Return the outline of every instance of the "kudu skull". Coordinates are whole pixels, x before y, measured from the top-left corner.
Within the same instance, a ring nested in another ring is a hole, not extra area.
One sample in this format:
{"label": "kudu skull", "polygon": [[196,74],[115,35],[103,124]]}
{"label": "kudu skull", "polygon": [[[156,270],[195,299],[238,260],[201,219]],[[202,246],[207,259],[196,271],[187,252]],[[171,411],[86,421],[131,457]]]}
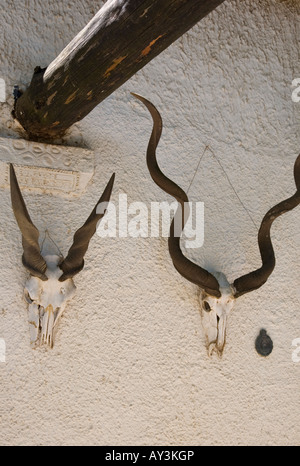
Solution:
{"label": "kudu skull", "polygon": [[89,243],[97,228],[97,224],[103,217],[112,192],[114,180],[114,173],[111,177],[102,195],[88,218],[81,228],[77,230],[73,238],[73,242],[65,259],[59,254],[42,253],[39,243],[39,231],[32,222],[27,210],[17,179],[13,165],[10,163],[10,184],[12,208],[22,235],[23,254],[22,259],[23,264],[30,273],[30,277],[26,283],[24,293],[26,299],[28,303],[28,313],[30,328],[30,336],[31,346],[34,347],[44,343],[52,348],[54,339],[54,331],[68,301],[74,296],[76,288],[72,278],[84,268],[84,256],[88,248]]}
{"label": "kudu skull", "polygon": [[[258,244],[262,261],[261,267],[234,280],[233,284],[229,284],[224,274],[220,272],[211,273],[191,261],[183,255],[180,246],[180,237],[187,219],[186,211],[188,200],[186,193],[176,184],[164,175],[160,169],[156,157],[156,150],[162,131],[162,118],[154,105],[144,98],[136,94],[131,94],[141,101],[148,109],[153,119],[153,127],[147,150],[147,165],[153,181],[163,190],[175,198],[179,204],[171,224],[168,242],[169,252],[175,268],[184,278],[197,285],[200,291],[200,302],[203,328],[206,336],[208,354],[211,355],[215,351],[221,356],[225,342],[227,318],[237,298],[244,294],[257,289],[265,283],[275,267],[275,257],[270,235],[271,224],[279,216],[295,208],[300,202],[300,154],[297,158],[294,167],[294,176],[297,190],[295,194],[271,208],[263,218],[258,234]],[[175,231],[175,225],[180,225],[180,232]]]}

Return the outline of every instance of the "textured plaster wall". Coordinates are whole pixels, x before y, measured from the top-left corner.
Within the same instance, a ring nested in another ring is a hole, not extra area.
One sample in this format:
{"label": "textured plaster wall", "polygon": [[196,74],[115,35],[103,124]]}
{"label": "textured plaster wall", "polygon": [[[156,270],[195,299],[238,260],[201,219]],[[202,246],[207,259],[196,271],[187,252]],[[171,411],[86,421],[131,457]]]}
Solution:
{"label": "textured plaster wall", "polygon": [[[1,302],[0,309],[0,336],[6,342],[6,362],[0,362],[0,445],[299,445],[299,385],[300,363],[292,360],[292,340],[300,337],[299,308],[299,208],[277,219],[271,231],[277,258],[276,268],[266,285],[257,291],[239,298],[230,317],[223,359],[207,357],[201,324],[196,287],[182,278],[174,269],[168,255],[166,238],[93,238],[86,256],[86,268],[76,277],[77,295],[69,304],[60,322],[53,350],[30,348],[26,305],[21,294],[27,275],[21,264],[21,240],[11,209],[8,190],[1,190],[0,261]],[[230,281],[260,265],[256,236],[261,219],[269,208],[295,192],[292,170],[300,145],[298,125],[300,104],[291,101],[292,80],[300,76],[299,61],[300,9],[298,0],[228,0],[137,74],[73,128],[64,143],[86,145],[95,151],[95,175],[84,195],[79,200],[67,200],[56,196],[26,195],[33,220],[42,231],[47,228],[62,252],[67,252],[75,230],[85,220],[112,172],[117,172],[112,201],[117,202],[119,193],[126,193],[130,202],[173,201],[151,181],[145,162],[145,151],[151,129],[149,113],[129,94],[132,90],[151,100],[163,115],[164,129],[158,152],[161,168],[185,189],[189,189],[190,200],[205,202],[205,242],[202,248],[188,251],[189,257],[212,270],[222,270]],[[47,66],[94,14],[103,2],[19,0],[1,0],[0,31],[0,77],[6,81],[6,103],[1,103],[0,136],[20,137],[10,117],[12,102],[11,91],[14,84],[27,85],[35,65]],[[259,357],[254,348],[255,337],[263,326],[274,342],[273,352],[266,358]]]}

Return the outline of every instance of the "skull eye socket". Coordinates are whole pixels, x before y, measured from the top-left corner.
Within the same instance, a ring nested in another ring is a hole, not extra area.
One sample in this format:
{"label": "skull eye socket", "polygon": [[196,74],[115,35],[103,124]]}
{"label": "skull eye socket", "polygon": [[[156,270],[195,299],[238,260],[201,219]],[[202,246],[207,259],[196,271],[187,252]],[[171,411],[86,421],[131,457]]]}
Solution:
{"label": "skull eye socket", "polygon": [[27,302],[27,303],[31,304],[33,301],[30,296],[28,290],[25,289],[24,291],[24,295],[25,299]]}
{"label": "skull eye socket", "polygon": [[204,303],[204,308],[206,312],[210,312],[211,310],[211,308],[208,302],[207,301],[204,301],[203,305]]}

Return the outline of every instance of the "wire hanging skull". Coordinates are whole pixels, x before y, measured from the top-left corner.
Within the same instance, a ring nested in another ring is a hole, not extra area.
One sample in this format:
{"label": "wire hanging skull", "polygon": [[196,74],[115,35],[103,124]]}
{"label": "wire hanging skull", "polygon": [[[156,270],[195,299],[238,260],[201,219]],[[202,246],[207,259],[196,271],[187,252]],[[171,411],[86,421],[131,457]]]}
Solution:
{"label": "wire hanging skull", "polygon": [[[197,285],[200,290],[200,303],[203,327],[206,337],[208,353],[210,355],[215,351],[221,356],[225,343],[227,319],[236,299],[242,295],[260,288],[267,280],[275,266],[275,256],[270,236],[270,231],[273,221],[279,216],[295,208],[300,202],[300,154],[297,158],[294,167],[294,176],[297,190],[295,194],[271,208],[264,216],[258,234],[258,244],[262,261],[261,267],[234,280],[233,284],[229,284],[223,272],[215,272],[211,273],[188,259],[182,252],[180,246],[180,237],[188,217],[188,198],[185,192],[176,184],[161,172],[156,157],[156,150],[162,131],[162,118],[154,105],[140,95],[133,93],[131,94],[141,101],[149,111],[153,120],[153,127],[147,150],[147,165],[153,181],[163,190],[175,198],[178,203],[178,208],[171,223],[168,241],[169,252],[175,268],[184,278]],[[178,225],[180,225],[180,230],[178,235]]]}
{"label": "wire hanging skull", "polygon": [[90,240],[96,231],[98,222],[103,218],[110,198],[114,182],[114,173],[111,177],[102,195],[87,220],[76,232],[73,238],[73,242],[65,259],[60,255],[41,251],[39,243],[39,231],[32,222],[27,210],[17,179],[13,165],[10,163],[10,184],[12,208],[22,235],[23,254],[22,259],[23,264],[31,275],[25,285],[24,295],[28,304],[28,315],[30,330],[30,338],[31,346],[35,347],[44,343],[52,348],[54,340],[54,332],[68,301],[74,296],[76,288],[72,278],[84,268],[84,256],[88,248]]}

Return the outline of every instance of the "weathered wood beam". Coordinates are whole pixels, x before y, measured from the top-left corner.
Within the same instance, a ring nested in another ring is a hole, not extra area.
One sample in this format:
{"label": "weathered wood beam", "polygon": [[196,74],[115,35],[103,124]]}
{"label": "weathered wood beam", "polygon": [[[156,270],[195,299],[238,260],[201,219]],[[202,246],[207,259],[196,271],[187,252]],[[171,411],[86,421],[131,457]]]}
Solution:
{"label": "weathered wood beam", "polygon": [[108,0],[95,16],[46,69],[36,68],[30,86],[16,102],[14,115],[31,138],[51,139],[61,136],[71,125],[85,117],[96,106],[144,66],[204,17],[221,4],[225,0]]}

